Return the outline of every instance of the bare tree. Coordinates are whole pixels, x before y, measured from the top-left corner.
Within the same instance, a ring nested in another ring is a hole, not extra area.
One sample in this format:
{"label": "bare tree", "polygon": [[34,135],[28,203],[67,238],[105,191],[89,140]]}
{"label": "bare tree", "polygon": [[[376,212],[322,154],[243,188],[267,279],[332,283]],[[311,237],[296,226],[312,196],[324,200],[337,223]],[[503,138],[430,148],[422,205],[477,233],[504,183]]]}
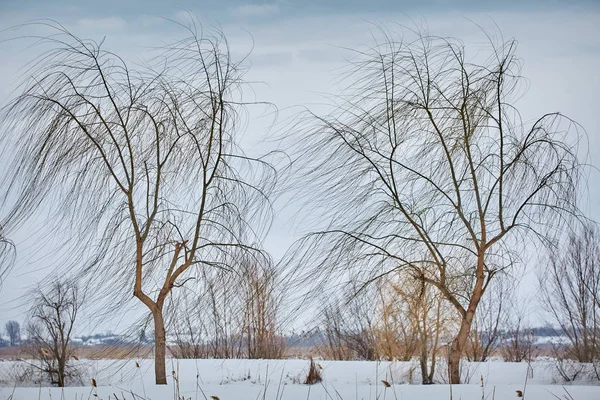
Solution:
{"label": "bare tree", "polygon": [[76,285],[71,281],[60,282],[56,281],[47,287],[39,287],[34,291],[30,319],[27,329],[28,339],[28,345],[36,357],[42,361],[41,370],[49,375],[52,383],[61,387],[65,386],[67,379],[74,376],[74,371],[70,367],[69,363],[73,354],[70,344],[77,316],[83,300],[79,293]]}
{"label": "bare tree", "polygon": [[423,280],[414,280],[409,275],[393,286],[396,296],[408,305],[406,314],[402,315],[410,322],[416,335],[418,356],[422,380],[422,384],[433,384],[438,352],[441,346],[441,340],[448,335],[453,323],[453,310],[448,308],[447,302],[440,292]]}
{"label": "bare tree", "polygon": [[345,321],[342,307],[334,302],[325,306],[321,313],[323,322],[323,352],[326,359],[339,360],[351,360],[353,356],[351,351],[346,342],[347,329],[345,325]]}
{"label": "bare tree", "polygon": [[417,352],[419,345],[419,336],[414,321],[406,317],[410,314],[412,305],[399,296],[395,287],[396,283],[389,279],[380,284],[379,295],[381,311],[376,332],[377,338],[378,351],[381,357],[391,361],[396,360],[409,361]]}
{"label": "bare tree", "polygon": [[528,302],[523,301],[521,307],[513,302],[507,302],[506,306],[510,307],[511,311],[507,316],[505,323],[506,332],[501,336],[501,347],[500,352],[504,360],[508,362],[521,362],[525,361],[531,364],[531,360],[536,356],[535,336],[531,328],[527,323],[528,306]]}
{"label": "bare tree", "polygon": [[590,223],[585,223],[577,234],[572,234],[564,244],[556,248],[550,255],[549,266],[540,273],[541,300],[552,322],[558,325],[563,333],[567,336],[569,344],[567,348],[560,349],[563,358],[574,359],[584,363],[589,363],[600,359],[600,238],[597,227]]}
{"label": "bare tree", "polygon": [[277,291],[276,272],[272,263],[269,259],[264,266],[255,262],[246,262],[241,271],[241,284],[238,288],[242,291],[243,334],[248,358],[277,359],[283,357],[284,345],[278,323],[280,300]]}
{"label": "bare tree", "polygon": [[376,313],[376,297],[373,292],[364,291],[357,295],[355,293],[356,288],[346,287],[340,297],[330,297],[324,304],[321,314],[323,326],[325,353],[328,357],[339,360],[379,360],[376,325],[378,317]]}
{"label": "bare tree", "polygon": [[176,345],[169,348],[177,358],[236,358],[240,357],[257,358],[279,358],[283,355],[284,343],[279,331],[278,319],[280,299],[276,274],[272,261],[268,258],[247,260],[242,257],[235,270],[222,270],[216,269],[206,272],[202,279],[205,288],[199,292],[188,292],[181,311],[171,316]]}
{"label": "bare tree", "polygon": [[10,346],[17,346],[20,344],[21,340],[21,336],[20,325],[17,321],[11,320],[7,322],[5,326],[6,332],[9,338],[9,342]]}
{"label": "bare tree", "polygon": [[211,357],[208,349],[205,327],[201,318],[196,318],[198,310],[192,307],[186,306],[181,309],[172,327],[174,345],[169,346],[169,350],[175,358],[184,359],[201,359]]}
{"label": "bare tree", "polygon": [[[518,262],[524,247],[533,241],[544,242],[559,231],[567,215],[577,214],[576,197],[580,172],[577,156],[577,124],[557,113],[545,114],[527,125],[512,103],[521,93],[520,62],[516,55],[516,40],[496,43],[491,37],[486,60],[479,50],[477,57],[470,56],[461,41],[419,33],[412,41],[384,31],[383,41],[364,51],[357,51],[352,59],[345,94],[336,98],[333,112],[327,116],[308,115],[301,119],[292,134],[296,198],[310,208],[313,220],[324,221],[323,228],[299,240],[284,260],[298,273],[303,273],[312,289],[321,291],[333,275],[369,284],[392,272],[409,269],[414,277],[436,287],[460,314],[460,326],[449,348],[449,381],[460,383],[460,363],[480,301],[494,275]],[[324,278],[317,283],[313,282],[316,275]]]}
{"label": "bare tree", "polygon": [[3,150],[17,154],[9,187],[19,199],[7,218],[12,227],[22,222],[40,207],[57,211],[50,223],[57,227],[69,226],[72,239],[71,264],[80,264],[87,281],[109,290],[112,306],[124,304],[132,294],[148,308],[154,320],[156,384],[165,384],[166,331],[165,327],[166,303],[177,309],[177,296],[170,296],[175,288],[194,285],[207,268],[230,268],[226,255],[235,249],[250,258],[261,254],[261,238],[270,221],[269,192],[274,181],[273,169],[264,159],[248,157],[238,146],[239,116],[243,109],[243,67],[232,60],[226,39],[220,31],[201,35],[192,22],[187,29],[188,37],[166,46],[144,66],[133,68],[121,57],[104,49],[102,43],[80,39],[56,23],[48,23],[53,35],[39,39],[52,48],[34,62],[21,95],[15,98],[2,113],[2,128],[16,145],[6,142]]}
{"label": "bare tree", "polygon": [[356,288],[351,286],[346,289],[346,298],[330,298],[322,312],[326,357],[342,360],[362,359],[377,360],[382,358],[410,360],[414,355],[418,356],[423,384],[432,384],[438,356],[442,341],[447,335],[454,323],[452,319],[453,311],[443,296],[435,288],[421,280],[415,280],[410,274],[391,274],[374,286],[358,292]]}
{"label": "bare tree", "polygon": [[243,354],[243,342],[240,328],[242,323],[241,302],[241,296],[239,296],[238,285],[239,281],[235,275],[224,271],[215,270],[215,271],[206,272],[203,278],[206,286],[206,296],[203,296],[201,304],[205,304],[204,309],[208,310],[208,318],[205,325],[208,329],[209,346],[212,356],[216,358],[241,358]]}

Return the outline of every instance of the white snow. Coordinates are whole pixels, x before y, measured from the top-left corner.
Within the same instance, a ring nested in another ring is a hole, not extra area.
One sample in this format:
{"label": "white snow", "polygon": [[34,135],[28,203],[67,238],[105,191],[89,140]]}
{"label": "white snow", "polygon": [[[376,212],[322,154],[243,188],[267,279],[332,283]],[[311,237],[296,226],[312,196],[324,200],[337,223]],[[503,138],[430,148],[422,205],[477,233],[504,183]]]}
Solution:
{"label": "white snow", "polygon": [[[44,383],[31,386],[33,377],[19,384],[15,379],[24,369],[23,363],[12,361],[0,362],[0,400],[67,399],[131,399],[145,400],[192,399],[209,400],[216,395],[220,400],[235,399],[310,399],[314,400],[437,399],[450,399],[450,390],[454,399],[486,399],[490,400],[517,399],[516,390],[525,390],[526,400],[567,399],[582,400],[600,399],[600,385],[587,374],[581,374],[578,381],[564,386],[553,361],[534,361],[528,375],[527,363],[507,363],[496,361],[481,363],[463,363],[463,377],[468,377],[470,383],[452,386],[441,384],[425,386],[419,385],[420,371],[416,362],[318,361],[322,368],[323,382],[310,386],[302,383],[307,374],[309,361],[303,360],[168,360],[168,386],[153,385],[153,360],[137,360],[140,366],[136,367],[136,360],[81,360],[76,362],[82,371],[84,387],[50,388]],[[444,364],[438,367],[438,380],[443,380]],[[91,377],[96,380],[98,388],[91,387]],[[389,382],[392,387],[386,388],[381,380]],[[28,382],[31,387],[20,387]]]}

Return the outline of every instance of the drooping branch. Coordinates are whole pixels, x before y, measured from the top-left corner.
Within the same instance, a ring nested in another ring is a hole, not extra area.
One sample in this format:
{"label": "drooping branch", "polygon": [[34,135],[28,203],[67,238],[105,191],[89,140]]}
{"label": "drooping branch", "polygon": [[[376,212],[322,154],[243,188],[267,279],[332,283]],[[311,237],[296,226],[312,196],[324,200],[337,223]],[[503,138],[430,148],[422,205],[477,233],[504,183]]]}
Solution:
{"label": "drooping branch", "polygon": [[[417,32],[414,40],[397,40],[385,30],[383,42],[365,51],[357,51],[349,66],[346,90],[336,98],[329,115],[319,116],[309,112],[299,118],[286,139],[290,141],[297,179],[290,184],[295,198],[309,220],[320,228],[310,230],[328,234],[309,234],[296,243],[283,262],[295,276],[315,290],[322,291],[328,285],[356,281],[361,288],[400,270],[409,271],[420,280],[437,288],[463,318],[457,336],[451,347],[453,370],[452,381],[457,382],[459,357],[465,345],[479,302],[497,273],[518,264],[530,243],[547,243],[564,233],[565,222],[580,215],[577,205],[578,184],[582,167],[577,155],[579,133],[577,124],[558,113],[544,115],[531,125],[524,124],[512,103],[519,96],[521,63],[515,55],[516,41],[496,43],[490,39],[489,59],[471,58],[465,45],[458,40]],[[326,282],[314,282],[314,276],[321,276]]]}
{"label": "drooping branch", "polygon": [[12,139],[1,142],[3,154],[16,154],[6,186],[11,198],[17,199],[5,218],[11,229],[22,225],[39,209],[51,210],[48,227],[57,228],[70,222],[69,239],[74,256],[63,261],[65,266],[73,266],[74,274],[98,285],[97,296],[123,304],[133,295],[146,305],[154,316],[158,347],[165,344],[164,307],[173,290],[184,282],[199,285],[200,269],[220,264],[232,251],[246,253],[248,257],[263,257],[262,239],[272,219],[270,198],[276,179],[275,170],[267,158],[248,156],[239,146],[239,116],[249,104],[244,101],[243,65],[232,60],[228,44],[222,32],[199,33],[194,23],[184,27],[187,37],[164,47],[147,64],[133,68],[122,58],[104,48],[104,44],[80,39],[58,24],[49,22],[46,26],[56,34],[38,40],[52,47],[29,72],[32,78],[24,83],[23,90],[2,112],[0,124]]}

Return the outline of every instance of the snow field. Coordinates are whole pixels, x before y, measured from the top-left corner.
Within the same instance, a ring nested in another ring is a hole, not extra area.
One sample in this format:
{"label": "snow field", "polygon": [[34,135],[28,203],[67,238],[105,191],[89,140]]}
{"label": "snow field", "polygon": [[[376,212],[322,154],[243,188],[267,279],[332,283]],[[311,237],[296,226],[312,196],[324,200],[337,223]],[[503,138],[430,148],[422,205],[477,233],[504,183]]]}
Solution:
{"label": "snow field", "polygon": [[[317,361],[322,368],[323,383],[308,386],[302,383],[308,371],[309,360],[168,360],[168,386],[154,386],[153,360],[79,360],[77,364],[82,373],[83,386],[62,388],[51,387],[34,376],[27,381],[17,382],[16,378],[23,369],[23,363],[15,361],[0,362],[0,400],[70,399],[137,400],[167,400],[171,399],[214,400],[213,395],[220,400],[277,400],[282,399],[337,400],[450,399],[452,390],[452,399],[494,400],[517,399],[516,390],[525,390],[525,399],[530,400],[562,399],[567,400],[600,400],[600,385],[588,379],[586,374],[582,374],[580,380],[563,387],[553,361],[535,361],[529,371],[526,363],[507,363],[496,361],[481,363],[464,363],[463,376],[468,378],[469,383],[461,385],[436,384],[427,386],[419,385],[420,371],[415,362],[329,361]],[[444,364],[438,366],[438,379],[443,380]],[[92,387],[92,377],[98,386]],[[391,385],[387,388],[384,380]]]}

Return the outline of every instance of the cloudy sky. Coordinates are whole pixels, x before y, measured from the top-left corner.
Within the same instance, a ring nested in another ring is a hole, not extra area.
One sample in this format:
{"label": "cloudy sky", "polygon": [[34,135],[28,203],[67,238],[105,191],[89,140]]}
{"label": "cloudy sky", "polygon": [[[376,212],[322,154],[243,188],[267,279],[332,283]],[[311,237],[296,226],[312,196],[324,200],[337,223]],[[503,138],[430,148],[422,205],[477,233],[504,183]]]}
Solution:
{"label": "cloudy sky", "polygon": [[[319,0],[263,2],[202,0],[148,1],[106,0],[93,1],[57,0],[0,0],[0,105],[9,99],[25,63],[38,53],[25,42],[11,38],[28,34],[27,28],[12,29],[20,24],[40,18],[51,18],[63,24],[78,36],[100,41],[105,37],[105,46],[132,61],[141,60],[149,47],[157,46],[181,35],[181,30],[169,20],[182,21],[192,12],[206,26],[220,26],[228,38],[234,55],[242,56],[250,51],[248,79],[257,82],[254,87],[257,99],[274,103],[279,109],[279,119],[292,114],[300,105],[319,110],[326,94],[337,92],[336,81],[349,49],[359,49],[370,44],[378,26],[392,27],[396,24],[412,27],[427,27],[431,34],[457,37],[475,49],[485,40],[480,27],[493,30],[499,28],[506,38],[515,37],[519,43],[518,55],[524,60],[523,74],[528,80],[529,90],[517,104],[526,122],[546,112],[560,111],[579,122],[587,132],[589,140],[584,149],[589,152],[592,165],[600,168],[600,2],[596,0],[564,1],[554,0],[460,1],[404,1]],[[34,239],[35,225],[23,228],[14,238],[20,252],[17,265],[3,287],[0,305],[0,323],[12,318],[22,319],[21,293],[52,270],[49,254],[53,247]],[[289,212],[282,211],[268,239],[268,248],[276,257],[282,255],[289,244],[301,233]],[[261,147],[260,140],[268,135],[275,116],[259,111],[251,111],[247,129],[252,143]],[[593,171],[589,179],[590,194],[583,205],[595,220],[600,220],[600,175]]]}

